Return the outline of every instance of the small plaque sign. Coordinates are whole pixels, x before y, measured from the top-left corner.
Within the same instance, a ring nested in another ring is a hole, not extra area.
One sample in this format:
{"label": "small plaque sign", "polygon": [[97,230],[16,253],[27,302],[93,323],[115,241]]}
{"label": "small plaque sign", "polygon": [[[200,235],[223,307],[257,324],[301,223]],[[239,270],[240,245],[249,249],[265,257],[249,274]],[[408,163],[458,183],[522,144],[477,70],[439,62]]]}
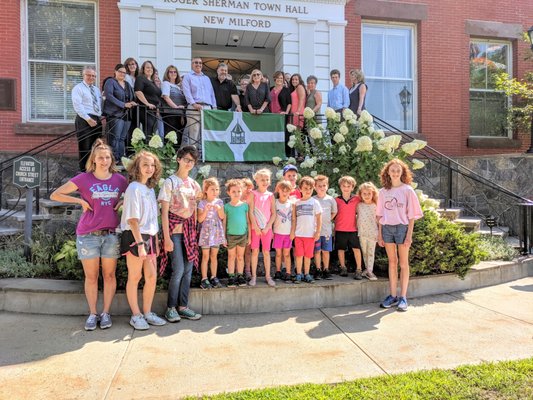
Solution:
{"label": "small plaque sign", "polygon": [[42,167],[40,162],[34,158],[30,156],[24,156],[15,160],[13,168],[13,183],[21,188],[25,188],[32,189],[40,186],[41,182],[41,173]]}

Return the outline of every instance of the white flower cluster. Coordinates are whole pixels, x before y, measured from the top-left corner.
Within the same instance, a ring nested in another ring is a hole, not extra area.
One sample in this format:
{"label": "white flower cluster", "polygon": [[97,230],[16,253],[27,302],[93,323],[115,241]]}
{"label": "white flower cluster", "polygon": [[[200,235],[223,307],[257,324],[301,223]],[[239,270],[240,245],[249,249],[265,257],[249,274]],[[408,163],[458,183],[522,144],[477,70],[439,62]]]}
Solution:
{"label": "white flower cluster", "polygon": [[296,141],[296,137],[294,135],[290,135],[289,140],[287,144],[288,147],[293,148],[295,145]]}
{"label": "white flower cluster", "polygon": [[339,150],[338,150],[341,155],[346,154],[347,150],[346,146],[345,145],[341,145],[339,148]]}
{"label": "white flower cluster", "polygon": [[325,115],[327,119],[336,119],[336,114],[337,114],[333,108],[327,107],[325,111]]}
{"label": "white flower cluster", "polygon": [[123,166],[127,169],[130,164],[131,164],[132,160],[128,158],[123,156],[122,158],[121,156],[121,161]]}
{"label": "white flower cluster", "polygon": [[337,195],[337,194],[334,188],[331,188],[327,190],[328,195],[329,195],[333,197],[336,197]]}
{"label": "white flower cluster", "polygon": [[301,168],[312,168],[316,163],[316,159],[314,158],[306,158],[300,165]]}
{"label": "white flower cluster", "polygon": [[146,138],[143,132],[139,128],[135,128],[132,134],[131,144],[134,145],[138,143],[139,141],[143,141]]}
{"label": "white flower cluster", "polygon": [[283,170],[278,170],[276,174],[276,176],[277,180],[281,180],[283,177]]}
{"label": "white flower cluster", "polygon": [[415,192],[416,193],[419,200],[421,206],[428,209],[433,210],[439,208],[440,204],[439,200],[433,199],[423,193],[423,191],[419,189],[416,189]]}
{"label": "white flower cluster", "polygon": [[310,176],[312,177],[316,177],[318,174],[316,170],[314,170],[310,172]]}
{"label": "white flower cluster", "polygon": [[373,122],[373,118],[371,114],[366,110],[363,110],[359,118],[359,123],[362,124],[371,125]]}
{"label": "white flower cluster", "polygon": [[291,124],[287,124],[286,128],[289,133],[294,133],[292,132],[296,131],[297,127],[295,125]]}
{"label": "white flower cluster", "polygon": [[402,138],[401,135],[390,135],[392,136],[385,137],[379,140],[378,145],[378,149],[386,152],[391,153],[396,149],[398,148]]}
{"label": "white flower cluster", "polygon": [[340,171],[339,168],[335,168],[337,167],[333,168],[332,172],[334,173],[338,173]]}
{"label": "white flower cluster", "polygon": [[409,155],[414,155],[414,153],[418,150],[418,146],[416,143],[410,142],[411,143],[406,143],[401,146],[402,151]]}
{"label": "white flower cluster", "polygon": [[313,127],[309,132],[310,137],[315,140],[320,139],[322,138],[322,134],[321,130],[317,127]]}
{"label": "white flower cluster", "polygon": [[378,140],[384,138],[385,136],[384,131],[380,129],[373,131],[373,137]]}
{"label": "white flower cluster", "polygon": [[337,143],[340,143],[345,141],[345,139],[344,135],[339,132],[338,132],[333,136],[333,140]]}
{"label": "white flower cluster", "polygon": [[346,120],[357,120],[357,116],[356,115],[351,109],[347,108],[343,110],[342,115],[345,121]]}
{"label": "white flower cluster", "polygon": [[372,151],[372,141],[370,137],[366,136],[361,136],[361,137],[357,139],[357,145],[355,149],[354,148],[354,152],[368,152]]}
{"label": "white flower cluster", "polygon": [[281,158],[276,156],[272,158],[272,160],[273,164],[277,166],[281,161]]}
{"label": "white flower cluster", "polygon": [[419,184],[415,182],[411,182],[410,186],[414,189],[417,189],[418,185]]}
{"label": "white flower cluster", "polygon": [[412,162],[412,169],[415,170],[421,169],[424,168],[425,164],[421,160],[417,159],[413,159]]}
{"label": "white flower cluster", "polygon": [[306,107],[303,114],[305,119],[310,119],[314,117],[315,116],[315,112],[309,107]]}
{"label": "white flower cluster", "polygon": [[156,134],[154,134],[150,140],[148,144],[148,146],[155,149],[162,148],[163,146],[163,142],[160,136]]}
{"label": "white flower cluster", "polygon": [[287,163],[290,164],[294,164],[292,165],[296,164],[296,159],[294,157],[290,157],[287,159]]}
{"label": "white flower cluster", "polygon": [[349,130],[345,123],[341,123],[339,127],[339,131],[342,135],[346,136],[348,134]]}
{"label": "white flower cluster", "polygon": [[198,169],[198,173],[204,177],[204,178],[208,178],[211,170],[211,165],[208,164],[203,166]]}
{"label": "white flower cluster", "polygon": [[170,131],[165,137],[167,140],[174,144],[176,144],[178,143],[177,139],[177,135],[175,131]]}
{"label": "white flower cluster", "polygon": [[411,142],[411,143],[418,145],[417,146],[417,150],[420,150],[427,146],[427,142],[422,140],[416,139]]}

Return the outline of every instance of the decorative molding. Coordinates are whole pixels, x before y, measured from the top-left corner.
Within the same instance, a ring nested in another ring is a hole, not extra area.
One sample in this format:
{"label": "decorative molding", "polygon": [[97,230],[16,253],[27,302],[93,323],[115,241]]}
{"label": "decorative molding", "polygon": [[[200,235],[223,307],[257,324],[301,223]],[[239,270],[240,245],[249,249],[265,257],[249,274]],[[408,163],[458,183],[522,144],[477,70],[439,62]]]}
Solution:
{"label": "decorative molding", "polygon": [[355,0],[354,3],[355,14],[364,17],[410,21],[422,21],[428,18],[428,4],[418,4],[392,1],[374,0]]}
{"label": "decorative molding", "polygon": [[472,20],[465,20],[465,30],[468,35],[486,37],[508,39],[521,39],[523,28],[521,24],[506,23],[490,21]]}

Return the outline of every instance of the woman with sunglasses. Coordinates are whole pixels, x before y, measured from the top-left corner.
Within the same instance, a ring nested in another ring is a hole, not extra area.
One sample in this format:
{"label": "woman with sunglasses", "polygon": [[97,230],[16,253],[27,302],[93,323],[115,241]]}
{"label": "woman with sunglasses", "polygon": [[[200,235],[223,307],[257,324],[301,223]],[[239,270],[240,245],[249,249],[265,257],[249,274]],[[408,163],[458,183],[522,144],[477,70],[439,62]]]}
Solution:
{"label": "woman with sunglasses", "polygon": [[165,103],[166,109],[162,116],[165,123],[165,135],[171,131],[175,131],[178,139],[178,149],[180,145],[183,129],[186,123],[184,110],[187,106],[187,102],[181,87],[181,80],[178,69],[173,65],[171,65],[166,68],[163,78],[162,89],[162,97]]}
{"label": "woman with sunglasses", "polygon": [[270,90],[267,84],[262,81],[263,75],[261,71],[257,69],[252,71],[251,80],[246,89],[245,96],[245,105],[250,113],[258,115],[266,112],[270,112],[269,108],[270,98]]}

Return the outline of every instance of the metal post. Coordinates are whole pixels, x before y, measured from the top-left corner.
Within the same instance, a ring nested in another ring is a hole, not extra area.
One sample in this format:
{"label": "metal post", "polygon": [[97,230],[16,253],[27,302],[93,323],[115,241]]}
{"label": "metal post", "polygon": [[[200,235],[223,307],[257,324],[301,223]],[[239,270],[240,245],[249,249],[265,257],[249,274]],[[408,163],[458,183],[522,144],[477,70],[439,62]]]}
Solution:
{"label": "metal post", "polygon": [[533,115],[532,115],[530,123],[530,146],[526,153],[533,153]]}
{"label": "metal post", "polygon": [[452,206],[452,197],[453,185],[452,181],[453,177],[453,172],[451,167],[450,160],[448,160],[447,165],[448,163],[448,168],[447,191],[447,195],[446,202],[447,206],[451,208]]}
{"label": "metal post", "polygon": [[33,204],[33,189],[29,188],[26,191],[25,219],[24,226],[24,254],[27,260],[29,261],[31,257],[31,242],[32,226]]}

